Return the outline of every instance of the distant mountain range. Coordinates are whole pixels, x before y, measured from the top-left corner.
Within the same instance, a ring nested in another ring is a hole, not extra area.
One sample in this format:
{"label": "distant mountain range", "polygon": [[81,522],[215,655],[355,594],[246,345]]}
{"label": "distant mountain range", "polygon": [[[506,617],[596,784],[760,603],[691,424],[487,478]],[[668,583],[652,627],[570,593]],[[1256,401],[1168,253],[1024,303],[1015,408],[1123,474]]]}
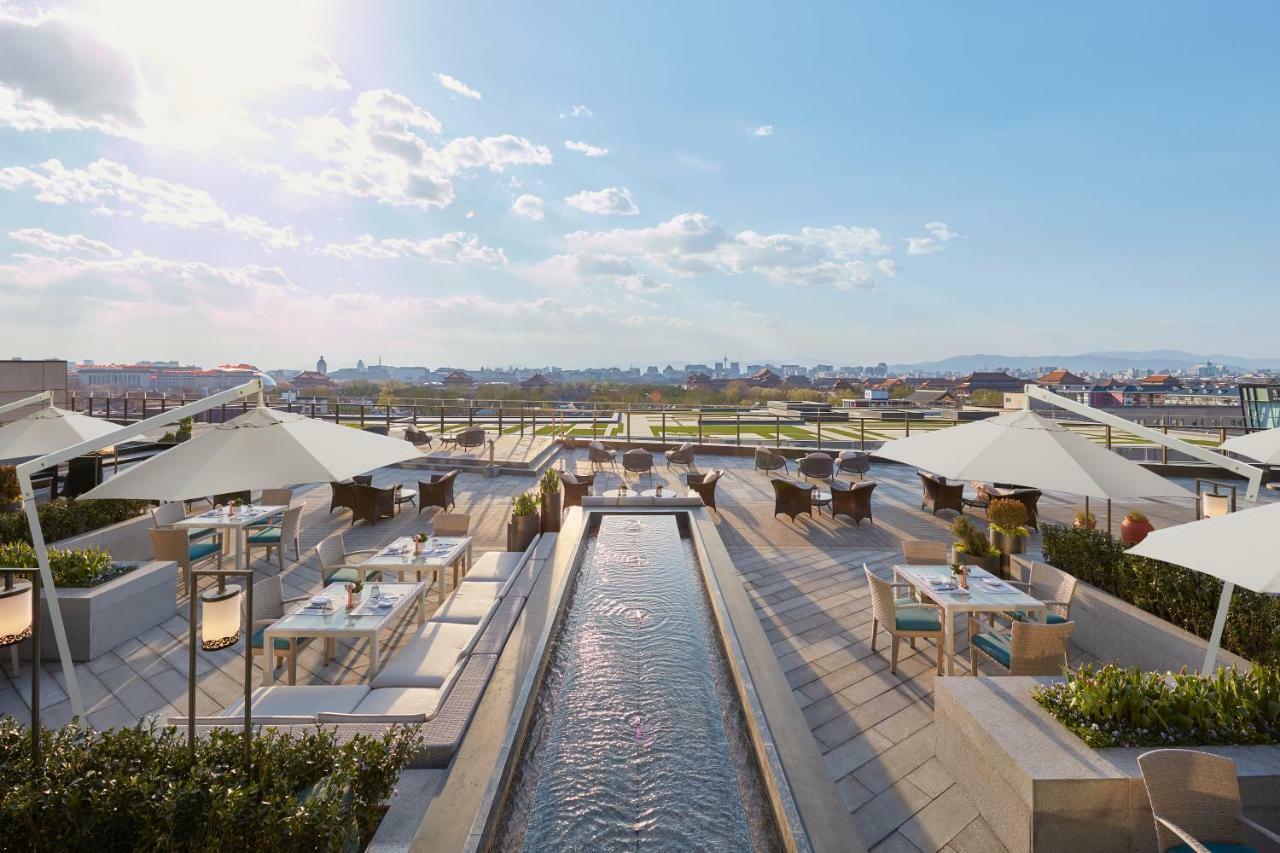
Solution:
{"label": "distant mountain range", "polygon": [[1179,350],[1155,350],[1151,351],[1135,351],[1093,352],[1074,355],[1052,355],[1018,356],[978,354],[954,356],[935,361],[889,364],[889,370],[897,372],[949,372],[962,373],[993,370],[1002,368],[1027,369],[1042,367],[1055,367],[1078,371],[1109,371],[1116,372],[1134,368],[1157,371],[1187,369],[1209,362],[1239,369],[1280,368],[1280,358],[1249,358],[1224,354],[1199,355]]}

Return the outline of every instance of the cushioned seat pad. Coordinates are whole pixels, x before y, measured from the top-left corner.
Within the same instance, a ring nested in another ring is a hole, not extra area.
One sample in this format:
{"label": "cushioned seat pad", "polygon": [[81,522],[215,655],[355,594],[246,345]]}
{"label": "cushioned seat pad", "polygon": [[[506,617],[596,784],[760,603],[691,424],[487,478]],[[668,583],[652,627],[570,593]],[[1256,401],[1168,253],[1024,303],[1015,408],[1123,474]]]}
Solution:
{"label": "cushioned seat pad", "polygon": [[192,561],[198,560],[213,554],[220,550],[220,545],[216,543],[205,543],[191,543],[189,546],[189,559]]}
{"label": "cushioned seat pad", "polygon": [[432,617],[432,622],[446,622],[478,625],[486,619],[495,605],[500,589],[498,584],[478,582],[474,583],[461,583]]}
{"label": "cushioned seat pad", "polygon": [[429,622],[399,649],[394,656],[373,679],[372,686],[376,688],[391,687],[413,687],[442,688],[456,675],[455,670],[473,645],[479,633],[477,625]]}
{"label": "cushioned seat pad", "polygon": [[972,641],[978,648],[992,657],[1007,668],[1011,665],[1011,654],[1008,637],[989,633],[979,633]]}
{"label": "cushioned seat pad", "polygon": [[902,631],[941,631],[942,629],[937,610],[931,607],[906,607],[897,609],[896,616],[896,629]]}

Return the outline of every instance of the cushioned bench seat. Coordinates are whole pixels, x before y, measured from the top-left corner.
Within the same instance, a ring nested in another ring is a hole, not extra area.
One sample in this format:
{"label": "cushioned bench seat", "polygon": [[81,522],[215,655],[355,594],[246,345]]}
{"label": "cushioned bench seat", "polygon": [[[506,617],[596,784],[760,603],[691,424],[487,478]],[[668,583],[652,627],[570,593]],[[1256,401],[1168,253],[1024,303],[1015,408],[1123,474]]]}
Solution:
{"label": "cushioned bench seat", "polygon": [[501,590],[501,584],[481,582],[459,584],[450,596],[431,618],[432,623],[454,623],[474,625],[482,625],[488,618],[495,606]]}
{"label": "cushioned bench seat", "polygon": [[[277,685],[255,689],[251,698],[251,722],[260,725],[308,724],[316,722],[316,715],[323,711],[349,712],[353,710],[370,691],[368,685],[333,685],[295,686]],[[236,727],[243,718],[243,698],[216,716],[197,717],[197,725],[215,725]],[[187,717],[170,717],[169,722],[176,725],[186,725]]]}
{"label": "cushioned bench seat", "polygon": [[495,552],[483,553],[467,571],[464,580],[475,582],[506,582],[519,567],[525,555],[519,552]]}
{"label": "cushioned bench seat", "polygon": [[439,622],[434,621],[426,624],[408,641],[401,647],[371,682],[372,688],[401,687],[447,689],[463,665],[480,632],[480,625]]}
{"label": "cushioned bench seat", "polygon": [[317,723],[420,723],[434,718],[446,694],[443,688],[415,687],[384,687],[372,689],[350,713],[324,712],[317,715]]}

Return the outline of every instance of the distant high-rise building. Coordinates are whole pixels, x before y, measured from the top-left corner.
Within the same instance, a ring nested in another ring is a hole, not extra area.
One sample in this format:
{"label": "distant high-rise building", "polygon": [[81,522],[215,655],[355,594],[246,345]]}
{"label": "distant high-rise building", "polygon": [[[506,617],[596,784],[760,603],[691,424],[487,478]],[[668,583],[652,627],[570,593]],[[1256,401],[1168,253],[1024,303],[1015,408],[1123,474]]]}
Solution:
{"label": "distant high-rise building", "polygon": [[325,359],[322,355],[317,362],[316,367],[316,372],[322,376],[327,376],[328,371],[327,368],[327,363]]}
{"label": "distant high-rise building", "polygon": [[364,372],[367,370],[365,362],[361,359],[358,359],[356,367],[356,370],[360,372]]}

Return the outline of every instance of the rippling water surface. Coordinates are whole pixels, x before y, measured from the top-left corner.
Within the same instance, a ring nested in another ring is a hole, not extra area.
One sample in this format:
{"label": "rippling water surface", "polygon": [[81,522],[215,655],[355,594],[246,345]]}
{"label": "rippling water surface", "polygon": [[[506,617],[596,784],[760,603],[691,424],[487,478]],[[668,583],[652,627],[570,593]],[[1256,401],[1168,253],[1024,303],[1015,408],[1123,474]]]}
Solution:
{"label": "rippling water surface", "polygon": [[555,645],[530,732],[499,827],[497,848],[510,851],[619,850],[772,850],[780,847],[709,609],[691,544],[680,536],[674,515],[605,515],[596,536],[587,544],[562,632]]}

